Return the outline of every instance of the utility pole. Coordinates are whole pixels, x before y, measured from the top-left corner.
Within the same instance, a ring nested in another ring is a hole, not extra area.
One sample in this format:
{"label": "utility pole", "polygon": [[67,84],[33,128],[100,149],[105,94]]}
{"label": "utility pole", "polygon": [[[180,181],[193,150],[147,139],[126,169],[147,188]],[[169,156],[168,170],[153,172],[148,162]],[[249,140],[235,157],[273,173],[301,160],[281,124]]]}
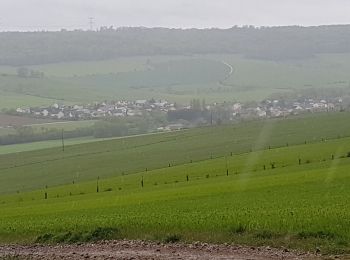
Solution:
{"label": "utility pole", "polygon": [[64,153],[65,149],[64,136],[64,129],[62,129],[62,134],[61,132],[62,136],[61,134],[62,146],[62,150]]}
{"label": "utility pole", "polygon": [[90,17],[88,18],[89,20],[90,31],[93,31],[94,19],[94,17]]}

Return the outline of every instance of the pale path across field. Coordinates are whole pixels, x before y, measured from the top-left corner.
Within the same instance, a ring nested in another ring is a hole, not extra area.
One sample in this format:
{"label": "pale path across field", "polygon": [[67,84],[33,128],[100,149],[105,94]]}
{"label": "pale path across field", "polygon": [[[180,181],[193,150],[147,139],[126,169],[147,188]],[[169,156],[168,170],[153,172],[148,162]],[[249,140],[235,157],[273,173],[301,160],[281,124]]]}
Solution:
{"label": "pale path across field", "polygon": [[185,259],[202,260],[235,259],[239,260],[244,259],[260,260],[275,259],[322,259],[319,257],[309,253],[303,253],[291,252],[287,250],[282,250],[272,249],[268,247],[261,247],[261,248],[226,245],[213,245],[202,243],[196,243],[188,245],[182,244],[166,244],[138,241],[117,241],[101,242],[94,244],[68,245],[46,246],[39,245],[27,246],[0,246],[0,258],[7,257],[17,257],[19,259],[103,259],[138,259],[142,260],[147,259]]}
{"label": "pale path across field", "polygon": [[233,66],[225,61],[221,61],[223,65],[224,64],[226,66],[230,69],[230,71],[224,79],[224,80],[228,80],[234,73],[234,69]]}

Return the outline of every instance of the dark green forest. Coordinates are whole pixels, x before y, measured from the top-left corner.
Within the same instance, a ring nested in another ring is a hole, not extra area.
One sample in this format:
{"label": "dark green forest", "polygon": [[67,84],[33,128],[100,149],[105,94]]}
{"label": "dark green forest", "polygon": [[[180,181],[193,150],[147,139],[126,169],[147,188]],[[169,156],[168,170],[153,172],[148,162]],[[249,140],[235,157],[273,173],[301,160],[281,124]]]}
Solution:
{"label": "dark green forest", "polygon": [[297,26],[279,27],[263,27],[257,28],[252,26],[240,27],[235,27],[228,29],[185,29],[147,28],[102,28],[97,31],[68,31],[64,30],[57,32],[6,32],[0,33],[0,65],[8,65],[19,66],[74,61],[94,61],[128,56],[149,55],[190,55],[212,53],[232,53],[241,54],[248,58],[254,58],[272,60],[284,60],[309,58],[316,54],[323,53],[343,53],[350,52],[350,25],[337,25],[333,26],[301,27]]}

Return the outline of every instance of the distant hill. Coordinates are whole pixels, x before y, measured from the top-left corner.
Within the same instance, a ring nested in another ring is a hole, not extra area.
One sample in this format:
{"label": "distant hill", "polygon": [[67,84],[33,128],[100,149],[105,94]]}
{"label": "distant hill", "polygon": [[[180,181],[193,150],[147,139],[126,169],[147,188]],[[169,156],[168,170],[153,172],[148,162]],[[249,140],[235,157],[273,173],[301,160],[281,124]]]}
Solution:
{"label": "distant hill", "polygon": [[235,53],[244,55],[244,57],[272,60],[304,59],[320,53],[343,53],[350,52],[350,25],[336,25],[332,26],[304,27],[297,26],[256,28],[252,27],[234,27],[230,29],[188,29],[144,28],[102,28],[98,31],[23,32],[8,32],[0,33],[0,65],[6,65],[21,66],[71,61],[102,60],[127,56],[150,55],[187,55],[213,53]]}

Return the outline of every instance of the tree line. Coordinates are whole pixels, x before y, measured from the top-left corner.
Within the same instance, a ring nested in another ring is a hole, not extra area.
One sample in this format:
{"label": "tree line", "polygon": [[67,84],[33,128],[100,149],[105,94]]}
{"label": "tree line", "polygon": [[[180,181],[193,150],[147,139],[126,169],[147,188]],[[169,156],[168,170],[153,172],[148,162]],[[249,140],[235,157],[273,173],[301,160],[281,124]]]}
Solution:
{"label": "tree line", "polygon": [[247,57],[274,60],[308,58],[320,53],[341,53],[350,52],[350,25],[334,25],[328,26],[302,27],[298,26],[276,27],[255,27],[251,26],[239,27],[233,27],[229,29],[177,29],[155,28],[102,28],[97,31],[87,31],[77,30],[73,31],[45,32],[6,32],[0,33],[0,65],[9,65],[20,66],[60,62],[102,60],[126,56],[149,55],[185,55],[215,53],[227,53],[242,54]]}

